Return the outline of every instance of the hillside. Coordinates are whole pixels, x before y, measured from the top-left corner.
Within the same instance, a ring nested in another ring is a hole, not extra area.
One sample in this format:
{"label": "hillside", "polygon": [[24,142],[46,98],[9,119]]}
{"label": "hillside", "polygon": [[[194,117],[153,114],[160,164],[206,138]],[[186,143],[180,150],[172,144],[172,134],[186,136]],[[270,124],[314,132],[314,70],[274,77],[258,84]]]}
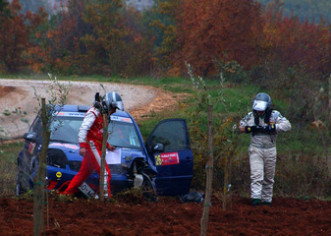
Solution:
{"label": "hillside", "polygon": [[[299,17],[298,18],[302,21],[307,20],[311,23],[313,21],[317,23],[320,22],[320,16],[322,16],[329,23],[331,23],[331,1],[329,0],[320,0],[316,1],[306,0],[287,0],[285,1],[284,2],[283,11],[286,16],[290,16],[292,11],[294,15]],[[256,0],[259,2],[263,3],[264,5],[275,0]]]}

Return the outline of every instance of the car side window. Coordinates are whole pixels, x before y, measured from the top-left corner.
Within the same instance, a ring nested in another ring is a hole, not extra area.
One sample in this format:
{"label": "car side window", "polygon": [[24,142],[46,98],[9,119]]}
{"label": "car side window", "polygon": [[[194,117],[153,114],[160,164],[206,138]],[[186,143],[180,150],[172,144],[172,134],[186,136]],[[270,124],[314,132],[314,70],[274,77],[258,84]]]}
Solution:
{"label": "car side window", "polygon": [[[154,130],[152,138],[152,143],[151,141],[152,146],[156,145],[158,143],[162,143],[164,146],[164,152],[168,152],[181,150],[188,149],[189,145],[187,137],[187,132],[186,127],[184,122],[180,121],[167,121],[167,122],[159,124],[155,130]],[[151,150],[152,147],[148,148]]]}
{"label": "car side window", "polygon": [[30,132],[35,132],[37,135],[36,139],[38,143],[41,143],[42,141],[42,120],[40,116],[38,116],[34,121],[32,125],[31,124]]}

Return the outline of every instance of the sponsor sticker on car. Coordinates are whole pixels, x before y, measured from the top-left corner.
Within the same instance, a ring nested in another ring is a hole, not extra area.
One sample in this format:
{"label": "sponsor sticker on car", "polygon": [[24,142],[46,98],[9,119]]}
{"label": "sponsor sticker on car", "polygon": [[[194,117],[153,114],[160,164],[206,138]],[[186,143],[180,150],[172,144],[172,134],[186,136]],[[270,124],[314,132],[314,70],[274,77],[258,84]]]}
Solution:
{"label": "sponsor sticker on car", "polygon": [[60,143],[54,142],[56,143],[51,143],[49,146],[49,148],[60,147],[64,147],[69,149],[78,150],[79,148],[79,146],[75,144]]}
{"label": "sponsor sticker on car", "polygon": [[129,123],[133,123],[131,119],[129,118],[122,117],[116,116],[111,116],[111,120],[113,121],[117,121]]}
{"label": "sponsor sticker on car", "polygon": [[79,112],[59,112],[54,115],[56,116],[62,116],[77,117],[82,117],[86,114],[85,113]]}
{"label": "sponsor sticker on car", "polygon": [[169,153],[163,153],[156,155],[155,154],[156,165],[159,166],[174,165],[179,164],[179,159],[178,152],[173,152]]}
{"label": "sponsor sticker on car", "polygon": [[60,180],[62,176],[62,173],[58,171],[57,173],[56,171],[56,176],[58,180]]}

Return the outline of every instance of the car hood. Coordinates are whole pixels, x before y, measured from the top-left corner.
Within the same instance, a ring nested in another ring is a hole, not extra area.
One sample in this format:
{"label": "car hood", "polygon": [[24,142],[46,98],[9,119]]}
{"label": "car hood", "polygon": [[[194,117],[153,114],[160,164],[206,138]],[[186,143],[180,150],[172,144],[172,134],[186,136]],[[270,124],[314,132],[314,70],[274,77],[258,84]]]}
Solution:
{"label": "car hood", "polygon": [[66,143],[55,142],[51,142],[48,148],[51,149],[59,149],[63,151],[66,154],[68,161],[82,161],[83,157],[79,154],[79,146],[78,144]]}
{"label": "car hood", "polygon": [[[156,173],[157,173],[156,167],[155,166],[145,153],[144,150],[127,148],[120,148],[121,158],[121,163],[122,165],[131,166],[132,162],[137,158],[142,158],[147,162],[149,169]],[[52,142],[49,144],[49,148],[58,149],[62,150],[66,155],[69,162],[70,161],[82,161],[83,157],[79,154],[79,145],[77,144],[65,143],[56,142]]]}

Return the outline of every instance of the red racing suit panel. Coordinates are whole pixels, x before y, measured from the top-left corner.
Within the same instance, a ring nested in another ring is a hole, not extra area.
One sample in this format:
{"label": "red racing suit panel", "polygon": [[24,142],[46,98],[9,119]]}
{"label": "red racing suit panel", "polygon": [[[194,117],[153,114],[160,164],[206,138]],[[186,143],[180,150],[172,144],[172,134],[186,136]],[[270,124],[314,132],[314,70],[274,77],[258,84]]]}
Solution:
{"label": "red racing suit panel", "polygon": [[[80,128],[78,135],[79,146],[86,149],[86,153],[83,159],[81,167],[79,171],[72,180],[65,192],[65,194],[72,194],[76,192],[78,187],[85,181],[94,170],[96,170],[100,177],[101,154],[103,135],[103,119],[102,115],[100,111],[94,107],[92,107],[86,113]],[[107,164],[105,166],[105,189],[108,193],[108,197],[111,197],[110,184],[111,175],[110,170]],[[110,146],[107,141],[107,147],[109,150]]]}
{"label": "red racing suit panel", "polygon": [[[85,147],[85,148],[89,147],[88,143],[89,141],[93,141],[93,142],[100,151],[102,147],[103,133],[103,118],[101,113],[97,108],[93,107],[92,107],[86,113],[78,134],[78,139],[80,147]],[[107,141],[107,148],[109,148],[110,147]]]}
{"label": "red racing suit panel", "polygon": [[[86,154],[83,159],[80,170],[79,171],[74,177],[67,188],[64,193],[67,194],[74,194],[77,190],[77,189],[90,175],[94,170],[100,175],[101,153],[101,151],[97,149],[93,141],[91,141],[87,144],[90,145],[86,149]],[[105,173],[104,177],[105,177],[104,181],[105,185],[104,187],[108,194],[109,199],[111,196],[111,191],[110,187],[111,173],[109,168],[108,165],[105,165]]]}

